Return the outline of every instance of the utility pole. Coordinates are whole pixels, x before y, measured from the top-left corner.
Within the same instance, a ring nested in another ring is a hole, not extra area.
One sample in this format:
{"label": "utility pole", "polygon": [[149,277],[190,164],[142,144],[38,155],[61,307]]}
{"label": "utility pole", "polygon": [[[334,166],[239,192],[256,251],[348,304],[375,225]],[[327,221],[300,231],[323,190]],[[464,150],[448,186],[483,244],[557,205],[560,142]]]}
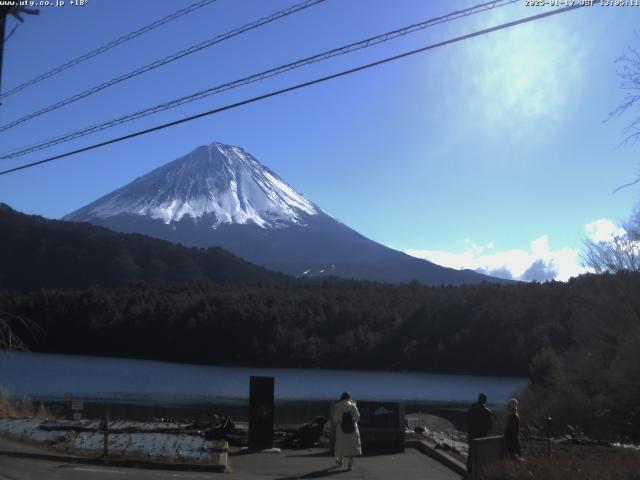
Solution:
{"label": "utility pole", "polygon": [[2,91],[1,87],[2,77],[2,71],[3,57],[4,43],[5,33],[6,17],[12,7],[8,6],[0,6],[0,67],[0,94]]}
{"label": "utility pole", "polygon": [[22,13],[32,15],[38,15],[40,10],[27,8],[16,6],[2,5],[0,8],[0,94],[2,91],[2,74],[3,56],[5,36],[6,26],[6,17],[10,14],[16,18],[21,23],[25,22],[20,14]]}

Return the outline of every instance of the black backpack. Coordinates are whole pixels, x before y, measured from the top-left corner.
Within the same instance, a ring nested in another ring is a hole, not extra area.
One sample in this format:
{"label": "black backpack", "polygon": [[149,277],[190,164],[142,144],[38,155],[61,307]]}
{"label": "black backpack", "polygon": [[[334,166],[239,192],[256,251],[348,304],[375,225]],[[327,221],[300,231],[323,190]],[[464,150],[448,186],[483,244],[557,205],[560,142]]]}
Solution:
{"label": "black backpack", "polygon": [[343,413],[342,418],[341,424],[341,428],[344,433],[353,433],[355,430],[355,423],[353,419],[352,413],[348,411]]}

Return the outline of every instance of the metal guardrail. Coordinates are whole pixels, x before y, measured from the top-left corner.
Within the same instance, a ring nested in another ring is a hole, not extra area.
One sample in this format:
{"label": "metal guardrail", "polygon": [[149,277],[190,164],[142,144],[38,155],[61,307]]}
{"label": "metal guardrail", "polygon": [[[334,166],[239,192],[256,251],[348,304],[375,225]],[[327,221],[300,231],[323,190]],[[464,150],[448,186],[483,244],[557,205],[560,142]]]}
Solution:
{"label": "metal guardrail", "polygon": [[504,436],[493,436],[489,437],[484,437],[473,439],[469,452],[471,456],[472,480],[482,480],[482,470],[489,465],[505,458],[506,454],[504,440]]}

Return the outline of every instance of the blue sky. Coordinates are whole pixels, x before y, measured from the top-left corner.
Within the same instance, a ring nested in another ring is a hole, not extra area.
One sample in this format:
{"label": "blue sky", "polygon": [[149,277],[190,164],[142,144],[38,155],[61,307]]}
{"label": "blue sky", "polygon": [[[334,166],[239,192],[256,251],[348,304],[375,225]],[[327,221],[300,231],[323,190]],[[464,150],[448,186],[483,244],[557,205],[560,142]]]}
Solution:
{"label": "blue sky", "polygon": [[[582,271],[579,261],[581,242],[587,236],[605,237],[615,229],[614,224],[628,216],[638,196],[637,187],[611,192],[637,176],[640,146],[618,147],[631,114],[604,122],[623,97],[613,62],[629,46],[640,46],[640,7],[594,7],[573,11],[427,52],[373,69],[81,155],[0,177],[0,200],[19,210],[57,219],[141,175],[202,145],[217,141],[243,147],[322,208],[366,236],[391,247],[450,266],[481,269],[521,279],[527,269],[538,279],[565,279]],[[328,0],[323,3],[190,56],[0,134],[1,153],[351,42],[479,3],[475,1],[371,0]],[[219,0],[214,3],[4,100],[0,113],[2,124],[162,57],[296,3],[279,0]],[[3,91],[188,4],[194,0],[90,0],[84,7],[42,7],[40,17],[29,17],[6,44],[2,84]],[[310,66],[15,160],[0,162],[10,167],[201,111],[493,25],[545,11],[522,2],[434,27],[360,52]]]}

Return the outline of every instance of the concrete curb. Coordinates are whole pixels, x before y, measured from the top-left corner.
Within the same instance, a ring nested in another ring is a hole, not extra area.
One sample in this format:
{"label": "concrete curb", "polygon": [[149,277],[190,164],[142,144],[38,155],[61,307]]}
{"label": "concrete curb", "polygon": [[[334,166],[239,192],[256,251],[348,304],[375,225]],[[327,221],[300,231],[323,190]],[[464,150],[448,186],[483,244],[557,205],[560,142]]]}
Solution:
{"label": "concrete curb", "polygon": [[224,453],[225,459],[224,464],[207,465],[205,464],[189,464],[163,463],[140,460],[126,459],[106,459],[99,457],[83,457],[67,455],[31,453],[23,452],[0,450],[0,456],[5,456],[19,458],[27,458],[40,460],[93,465],[98,465],[131,468],[140,468],[160,470],[186,471],[209,472],[225,472],[227,467],[227,452]]}
{"label": "concrete curb", "polygon": [[424,454],[441,463],[457,473],[465,477],[467,474],[466,466],[459,461],[439,449],[436,449],[427,442],[423,440],[407,440],[405,445],[408,447],[415,448]]}

